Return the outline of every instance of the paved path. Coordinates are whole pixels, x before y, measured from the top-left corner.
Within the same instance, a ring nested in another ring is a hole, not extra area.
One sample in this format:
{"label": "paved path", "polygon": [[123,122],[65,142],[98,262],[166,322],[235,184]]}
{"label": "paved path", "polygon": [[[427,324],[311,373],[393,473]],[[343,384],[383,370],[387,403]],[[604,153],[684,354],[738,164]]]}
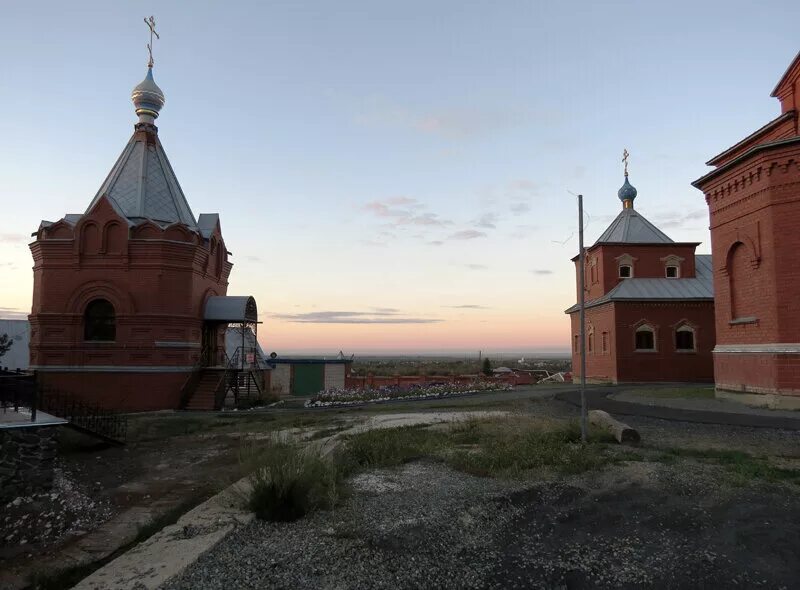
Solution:
{"label": "paved path", "polygon": [[[797,418],[788,417],[784,414],[772,416],[764,415],[763,411],[753,412],[731,412],[680,408],[663,405],[651,405],[654,400],[649,400],[649,404],[615,400],[608,397],[612,394],[635,389],[641,391],[643,386],[633,386],[629,387],[611,387],[586,390],[588,409],[601,409],[613,414],[633,416],[642,416],[675,421],[779,429],[800,430],[800,412]],[[578,406],[580,405],[580,392],[576,388],[557,393],[556,398]]]}

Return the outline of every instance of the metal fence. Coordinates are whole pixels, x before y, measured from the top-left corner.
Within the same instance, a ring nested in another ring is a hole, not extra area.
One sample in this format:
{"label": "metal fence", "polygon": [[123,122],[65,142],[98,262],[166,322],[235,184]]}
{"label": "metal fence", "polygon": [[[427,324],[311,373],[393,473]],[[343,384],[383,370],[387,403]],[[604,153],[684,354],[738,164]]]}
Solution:
{"label": "metal fence", "polygon": [[31,423],[36,421],[37,411],[44,412],[68,421],[68,425],[85,433],[113,443],[124,443],[127,435],[127,417],[118,411],[102,408],[98,405],[83,400],[80,396],[70,392],[66,392],[38,383],[36,374],[0,373],[0,405],[3,412],[30,412]]}

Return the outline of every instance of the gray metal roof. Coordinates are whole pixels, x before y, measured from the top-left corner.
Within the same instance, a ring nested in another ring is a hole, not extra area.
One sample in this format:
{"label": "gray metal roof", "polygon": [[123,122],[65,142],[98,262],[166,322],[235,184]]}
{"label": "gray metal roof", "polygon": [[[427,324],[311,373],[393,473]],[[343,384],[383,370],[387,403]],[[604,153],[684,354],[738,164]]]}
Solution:
{"label": "gray metal roof", "polygon": [[198,218],[198,228],[203,238],[208,239],[210,238],[219,219],[219,215],[215,213],[211,214],[200,214]]}
{"label": "gray metal roof", "polygon": [[[713,300],[714,296],[713,287],[712,255],[695,255],[696,277],[672,279],[664,278],[633,278],[621,280],[619,284],[604,295],[591,301],[586,302],[586,307],[593,307],[613,301],[683,300]],[[577,304],[566,310],[566,313],[572,313],[580,309]]]}
{"label": "gray metal roof", "polygon": [[607,243],[642,243],[646,244],[659,243],[674,243],[674,241],[657,228],[633,208],[622,210],[615,219],[594,244]]}
{"label": "gray metal roof", "polygon": [[142,133],[137,131],[133,135],[89,206],[87,212],[92,208],[103,195],[107,195],[117,212],[133,221],[148,219],[165,224],[181,222],[193,229],[197,229],[196,221],[156,133]]}
{"label": "gray metal roof", "polygon": [[251,296],[212,296],[207,300],[204,313],[204,317],[205,321],[238,323],[251,322],[257,322],[258,318],[256,300]]}

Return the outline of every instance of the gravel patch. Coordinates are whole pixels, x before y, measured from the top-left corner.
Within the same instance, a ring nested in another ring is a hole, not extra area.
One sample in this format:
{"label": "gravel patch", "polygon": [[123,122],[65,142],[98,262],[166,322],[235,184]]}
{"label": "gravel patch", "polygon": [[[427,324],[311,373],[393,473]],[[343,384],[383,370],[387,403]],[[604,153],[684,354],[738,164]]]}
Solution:
{"label": "gravel patch", "polygon": [[0,526],[0,561],[29,550],[38,552],[41,548],[57,544],[68,536],[79,536],[96,528],[114,514],[109,501],[93,497],[85,485],[79,483],[63,469],[56,467],[54,471],[53,487],[47,492],[18,497],[2,507]]}
{"label": "gravel patch", "polygon": [[163,588],[167,590],[257,588],[570,588],[793,587],[800,572],[800,501],[794,488],[757,485],[744,488],[727,487],[719,467],[686,460],[678,464],[630,462],[576,477],[515,482],[478,478],[455,472],[438,463],[416,462],[395,470],[374,470],[352,479],[353,494],[338,510],[317,513],[295,523],[271,523],[256,521],[238,529]]}

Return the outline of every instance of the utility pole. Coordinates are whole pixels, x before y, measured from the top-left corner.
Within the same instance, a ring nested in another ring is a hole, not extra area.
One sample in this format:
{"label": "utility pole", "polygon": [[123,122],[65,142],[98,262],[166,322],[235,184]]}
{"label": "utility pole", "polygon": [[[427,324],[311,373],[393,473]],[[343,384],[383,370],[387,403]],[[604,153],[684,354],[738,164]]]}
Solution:
{"label": "utility pole", "polygon": [[580,387],[581,409],[581,441],[586,444],[588,438],[587,427],[587,410],[585,390],[586,382],[586,353],[585,330],[585,261],[584,242],[583,235],[584,231],[583,216],[583,195],[577,195],[578,201],[579,229],[579,317],[580,326],[579,335],[580,344],[581,382]]}

